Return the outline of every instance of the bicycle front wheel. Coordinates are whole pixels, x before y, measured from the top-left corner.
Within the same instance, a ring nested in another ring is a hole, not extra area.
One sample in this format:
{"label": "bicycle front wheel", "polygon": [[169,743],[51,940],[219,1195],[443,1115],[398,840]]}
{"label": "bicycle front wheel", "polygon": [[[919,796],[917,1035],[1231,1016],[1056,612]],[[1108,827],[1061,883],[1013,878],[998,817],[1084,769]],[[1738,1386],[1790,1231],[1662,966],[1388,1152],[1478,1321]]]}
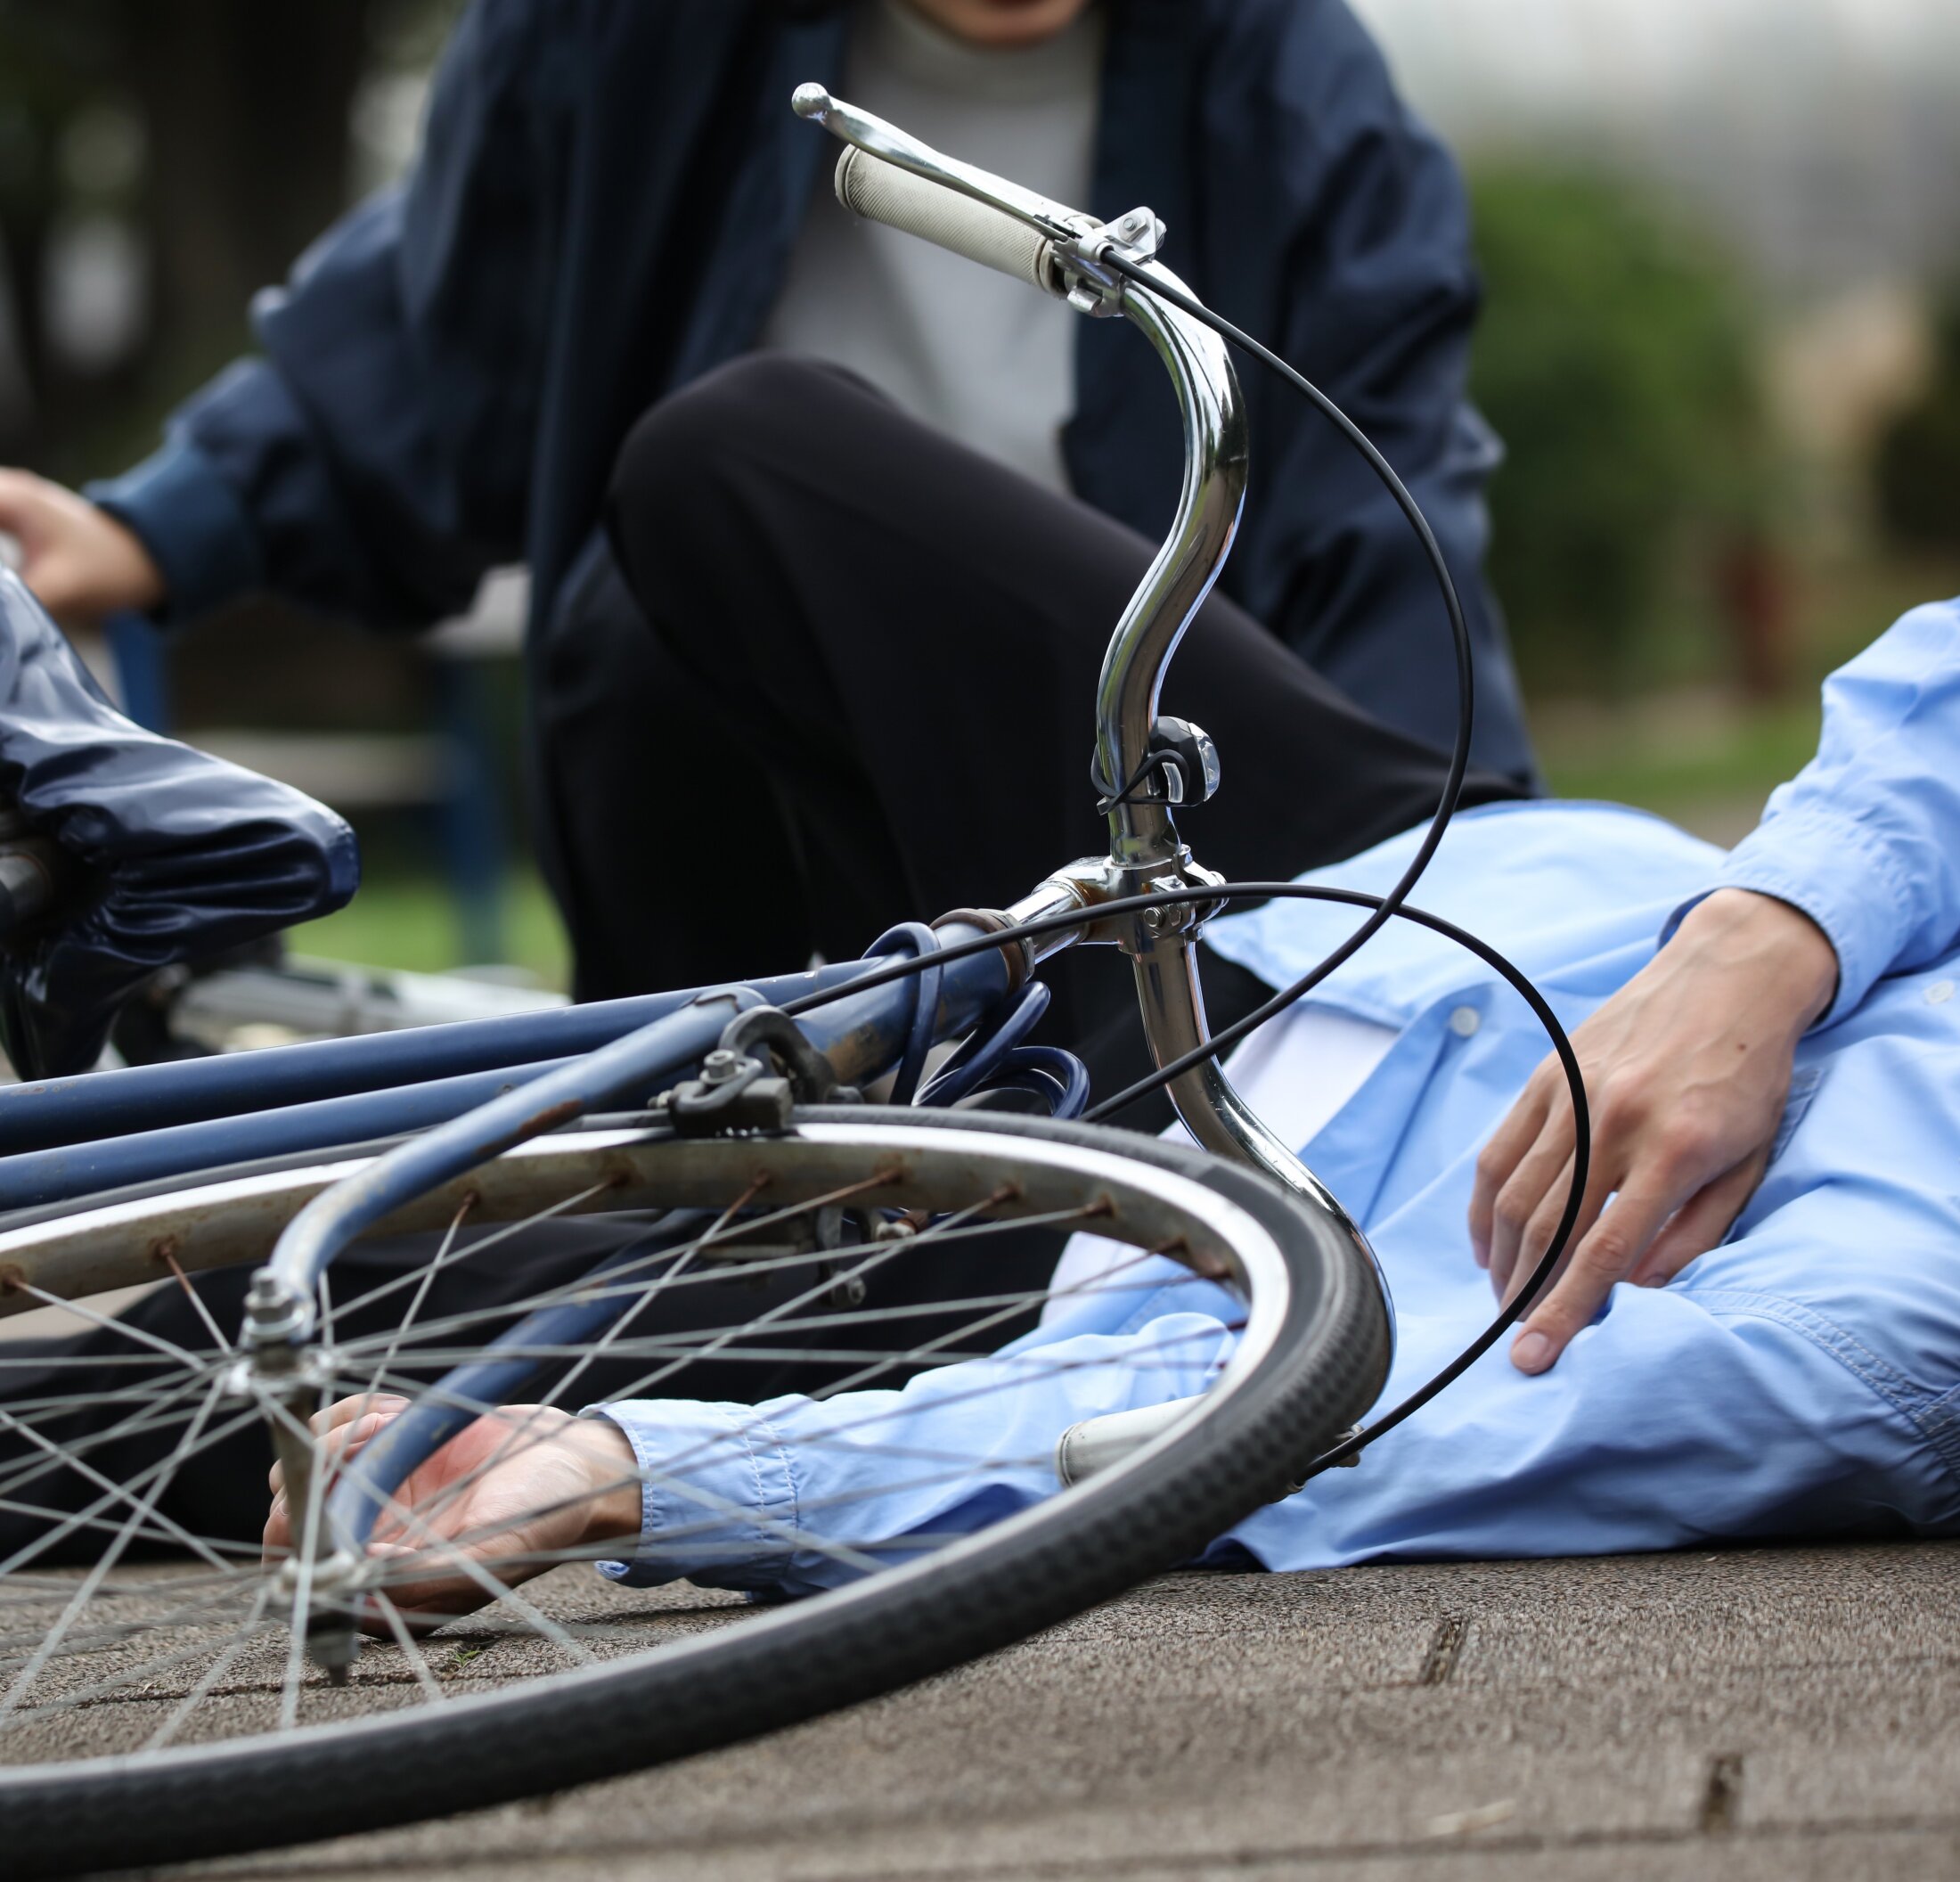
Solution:
{"label": "bicycle front wheel", "polygon": [[[324,1305],[320,1396],[455,1406],[457,1379],[553,1304],[613,1292],[625,1305],[585,1348],[523,1354],[543,1385],[524,1408],[465,1402],[468,1461],[399,1484],[339,1595],[372,1636],[339,1684],[306,1651],[317,1552],[197,1525],[200,1472],[263,1407],[241,1400],[238,1354],[215,1316],[198,1342],[88,1305],[96,1290],[257,1260],[294,1211],[344,1168],[278,1170],[0,1234],[13,1304],[74,1303],[87,1344],[0,1339],[0,1788],[12,1873],[24,1877],[198,1859],[418,1820],[551,1790],[734,1741],[879,1693],[1009,1643],[1190,1557],[1286,1485],[1376,1396],[1387,1368],[1388,1323],[1364,1244],[1339,1216],[1204,1153],[1106,1129],[984,1115],[855,1109],[806,1112],[785,1135],[684,1141],[661,1129],[588,1130],[533,1143],[416,1206],[419,1222],[446,1224],[421,1263]],[[666,1514],[633,1542],[600,1547],[551,1526],[570,1499],[543,1469],[549,1444],[582,1433],[546,1406],[598,1397],[638,1408],[629,1482]],[[1029,1226],[1092,1232],[1124,1248],[1098,1283],[1095,1330],[998,1343],[1041,1305],[1041,1287],[934,1289],[934,1273]],[[806,1427],[789,1500],[738,1510],[700,1486],[704,1444],[759,1450],[762,1419]],[[1165,1431],[1106,1470],[1064,1487],[1054,1450],[1074,1416],[1196,1395]],[[616,1227],[619,1244],[600,1272],[539,1271],[527,1292],[491,1286],[519,1232],[548,1237],[576,1215]],[[762,1411],[695,1403],[693,1380],[710,1366],[774,1379],[789,1353],[814,1383]],[[285,1534],[314,1535],[335,1459],[319,1436],[314,1496]],[[445,1620],[416,1604],[430,1580],[463,1584],[473,1611]],[[812,1598],[761,1608],[726,1591],[774,1581]],[[599,1555],[633,1556],[636,1586],[592,1573]],[[511,1482],[533,1501],[487,1499]],[[483,1268],[482,1299],[457,1284]]]}

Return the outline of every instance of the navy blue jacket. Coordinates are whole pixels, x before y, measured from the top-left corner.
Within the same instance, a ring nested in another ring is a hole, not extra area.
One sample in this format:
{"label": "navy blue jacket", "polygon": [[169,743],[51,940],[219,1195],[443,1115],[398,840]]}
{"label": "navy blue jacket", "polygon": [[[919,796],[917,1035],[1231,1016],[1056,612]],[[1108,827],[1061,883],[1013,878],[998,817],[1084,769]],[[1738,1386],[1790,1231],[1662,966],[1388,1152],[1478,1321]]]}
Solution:
{"label": "navy blue jacket", "polygon": [[[156,457],[91,494],[139,532],[165,571],[175,620],[261,588],[376,625],[413,628],[464,608],[488,567],[524,560],[535,581],[534,626],[547,618],[593,533],[615,454],[638,413],[664,393],[751,347],[779,290],[794,237],[836,147],[788,109],[797,81],[837,82],[849,11],[797,22],[754,0],[478,0],[459,27],[436,83],[422,149],[409,179],[348,214],[254,310],[261,356],[236,364],[178,412]],[[1170,225],[1166,258],[1209,303],[1281,350],[1368,430],[1417,495],[1450,557],[1480,643],[1477,757],[1516,773],[1531,763],[1499,619],[1478,574],[1488,525],[1480,491],[1499,450],[1463,394],[1478,290],[1461,183],[1447,153],[1397,99],[1378,52],[1341,0],[1107,0],[1111,13],[1091,209],[1105,217],[1147,201]],[[1410,533],[1369,472],[1291,390],[1252,367],[1245,375],[1253,452],[1249,506],[1223,587],[1357,700],[1391,722],[1446,744],[1454,707],[1445,618]],[[1082,322],[1077,343],[1077,408],[1064,448],[1076,493],[1145,535],[1161,535],[1179,487],[1179,430],[1160,363],[1126,324]]]}

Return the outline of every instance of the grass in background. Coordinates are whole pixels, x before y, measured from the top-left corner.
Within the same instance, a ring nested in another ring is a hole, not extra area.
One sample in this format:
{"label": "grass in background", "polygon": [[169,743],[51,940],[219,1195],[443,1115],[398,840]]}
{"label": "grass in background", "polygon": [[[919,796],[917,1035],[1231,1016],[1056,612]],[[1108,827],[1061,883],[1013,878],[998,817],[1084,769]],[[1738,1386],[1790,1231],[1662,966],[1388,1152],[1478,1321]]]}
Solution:
{"label": "grass in background", "polygon": [[[462,926],[447,888],[435,873],[409,871],[397,864],[371,872],[348,907],[328,919],[291,930],[287,939],[293,952],[369,965],[435,973],[465,965],[504,964],[470,961],[465,954]],[[535,974],[544,986],[562,989],[568,986],[568,948],[554,907],[540,879],[528,870],[512,873],[503,894],[502,921],[505,961]]]}
{"label": "grass in background", "polygon": [[1622,802],[1656,812],[1712,840],[1732,844],[1752,827],[1770,790],[1797,773],[1814,753],[1820,724],[1820,681],[1915,605],[1960,592],[1960,568],[1948,559],[1852,557],[1836,561],[1816,561],[1797,571],[1792,680],[1784,697],[1752,701],[1718,683],[1664,689],[1613,701],[1532,698],[1531,719],[1544,772],[1557,795]]}
{"label": "grass in background", "polygon": [[1820,710],[1815,695],[1765,705],[1744,706],[1711,694],[1655,697],[1618,715],[1573,708],[1548,708],[1535,718],[1540,758],[1551,789],[1561,797],[1614,801],[1654,811],[1711,840],[1730,845],[1752,827],[1771,789],[1800,770],[1816,750]]}

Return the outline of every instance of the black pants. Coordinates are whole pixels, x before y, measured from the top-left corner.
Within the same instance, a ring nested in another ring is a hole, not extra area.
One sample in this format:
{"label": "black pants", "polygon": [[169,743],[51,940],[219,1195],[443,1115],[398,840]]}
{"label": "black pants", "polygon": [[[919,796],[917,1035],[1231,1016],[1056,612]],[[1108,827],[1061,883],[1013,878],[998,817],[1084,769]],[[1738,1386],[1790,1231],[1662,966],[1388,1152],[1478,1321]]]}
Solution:
{"label": "black pants", "polygon": [[[601,561],[546,649],[541,720],[545,790],[585,998],[798,969],[813,951],[845,959],[894,921],[1015,900],[1058,865],[1106,846],[1088,775],[1095,684],[1108,634],[1154,548],[1095,511],[1043,490],[909,420],[849,375],[803,362],[762,356],[722,370],[649,412],[623,453],[608,513],[619,577]],[[1214,597],[1199,614],[1172,666],[1163,706],[1208,728],[1226,762],[1221,795],[1179,820],[1199,860],[1236,878],[1279,878],[1350,855],[1426,815],[1444,781],[1445,757],[1359,711],[1229,600]],[[1085,950],[1052,962],[1049,1035],[1082,1052],[1104,1092],[1146,1068],[1127,963],[1110,950]],[[543,1228],[502,1248],[491,1273],[463,1263],[445,1272],[424,1317],[522,1297],[581,1272],[612,1245],[609,1231],[576,1224]],[[254,1424],[182,1473],[164,1511],[204,1534],[256,1537],[265,1515],[265,1439]],[[983,1256],[943,1256],[927,1278],[894,1269],[878,1297],[892,1302],[1041,1285],[1055,1244],[1031,1235],[1011,1257],[994,1239]],[[822,1382],[824,1369],[788,1359],[768,1369],[691,1369],[675,1382],[691,1396],[757,1398]],[[0,1369],[0,1398],[78,1386],[74,1366],[38,1374],[33,1360],[128,1351],[119,1336],[99,1331]],[[427,1256],[426,1242],[359,1245],[334,1266],[336,1297],[348,1301]],[[127,1316],[187,1347],[206,1344],[189,1302],[166,1291]],[[90,1452],[94,1467],[122,1482],[161,1454],[168,1435],[138,1432]],[[1211,955],[1204,974],[1215,1019],[1245,1010],[1264,989]],[[74,1509],[98,1493],[81,1476],[42,1472],[12,1500],[40,1508]],[[221,1327],[239,1323],[243,1270],[199,1281]],[[47,1519],[0,1496],[0,1558]],[[639,1369],[598,1368],[578,1381],[581,1400],[620,1395]],[[1515,782],[1472,776],[1466,802],[1520,794]],[[698,1289],[690,1305],[725,1320],[730,1300],[720,1288]],[[107,1404],[78,1412],[66,1435],[108,1428]],[[384,1305],[346,1319],[343,1338],[387,1323]],[[1168,1111],[1139,1105],[1127,1121],[1153,1129]],[[0,1435],[0,1482],[22,1452]],[[87,1556],[101,1532],[85,1531],[64,1553]],[[102,1391],[128,1379],[104,1367]]]}
{"label": "black pants", "polygon": [[[540,721],[547,794],[558,809],[581,995],[595,997],[799,967],[813,951],[848,959],[893,922],[1015,900],[1060,864],[1107,846],[1089,776],[1096,683],[1110,632],[1156,545],[911,420],[847,372],[783,356],[754,356],[715,372],[651,410],[629,438],[613,485],[608,528],[633,608],[604,599],[562,619],[547,651]],[[1223,754],[1223,784],[1214,802],[1179,816],[1199,861],[1234,878],[1281,878],[1346,856],[1421,820],[1438,801],[1446,756],[1364,714],[1236,604],[1214,593],[1194,622],[1169,671],[1162,708],[1205,725]],[[1125,961],[1097,949],[1054,962],[1049,1035],[1084,1051],[1103,1092],[1146,1068]],[[1252,996],[1245,977],[1209,956],[1205,982],[1217,1019]],[[1473,773],[1466,803],[1523,794],[1515,780]],[[1449,658],[1439,605],[1438,659]]]}

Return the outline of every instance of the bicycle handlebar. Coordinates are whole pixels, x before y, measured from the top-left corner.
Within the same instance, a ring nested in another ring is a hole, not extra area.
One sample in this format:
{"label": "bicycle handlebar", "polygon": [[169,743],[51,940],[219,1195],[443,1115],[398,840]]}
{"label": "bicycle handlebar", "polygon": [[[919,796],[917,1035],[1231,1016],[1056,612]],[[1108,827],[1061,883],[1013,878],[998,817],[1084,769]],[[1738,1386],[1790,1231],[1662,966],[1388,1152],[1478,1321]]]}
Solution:
{"label": "bicycle handlebar", "polygon": [[[1184,444],[1183,485],[1173,525],[1116,626],[1097,690],[1095,775],[1110,801],[1110,855],[1071,865],[1009,911],[1016,919],[1067,905],[1085,906],[1174,882],[1209,881],[1179,839],[1168,800],[1126,789],[1147,760],[1165,667],[1221,570],[1236,529],[1248,467],[1245,427],[1236,377],[1221,336],[1150,290],[1153,280],[1186,297],[1186,286],[1154,258],[1164,228],[1146,208],[1107,224],[938,152],[885,121],[808,84],[796,90],[792,107],[849,145],[837,171],[838,197],[845,207],[1024,279],[1092,315],[1123,315],[1147,335],[1166,366],[1177,396]],[[1088,938],[1116,941],[1132,958],[1146,1034],[1156,1064],[1164,1066],[1201,1046],[1208,1035],[1192,945],[1204,913],[1195,908],[1167,922],[1136,920]],[[1179,1113],[1201,1145],[1262,1170],[1329,1213],[1367,1246],[1325,1191],[1238,1096],[1213,1060],[1183,1071],[1168,1087]],[[1113,254],[1130,265],[1122,272],[1108,264]]]}
{"label": "bicycle handlebar", "polygon": [[1081,228],[1095,228],[1095,220],[1000,177],[942,154],[877,116],[832,97],[822,86],[812,83],[797,86],[790,102],[796,114],[824,127],[844,143],[912,176],[993,209],[1004,217],[1066,241]]}
{"label": "bicycle handlebar", "polygon": [[853,215],[897,229],[1015,278],[1056,298],[1066,298],[1052,238],[1041,230],[998,209],[851,146],[842,152],[834,176],[837,201]]}
{"label": "bicycle handlebar", "polygon": [[1243,495],[1246,462],[1245,429],[1237,381],[1225,345],[1215,333],[1151,290],[1153,281],[1184,295],[1186,285],[1155,259],[1164,225],[1145,207],[1108,224],[938,151],[885,120],[807,83],[796,90],[791,107],[846,144],[836,174],[837,194],[845,209],[1003,272],[1098,318],[1121,315],[1144,331],[1165,364],[1177,395],[1184,435],[1185,477],[1173,527],[1116,627],[1098,685],[1094,773],[1099,792],[1110,798],[1111,862],[1133,873],[1187,861],[1165,799],[1128,790],[1149,754],[1164,674],[1183,633],[1212,587],[1229,546]]}

